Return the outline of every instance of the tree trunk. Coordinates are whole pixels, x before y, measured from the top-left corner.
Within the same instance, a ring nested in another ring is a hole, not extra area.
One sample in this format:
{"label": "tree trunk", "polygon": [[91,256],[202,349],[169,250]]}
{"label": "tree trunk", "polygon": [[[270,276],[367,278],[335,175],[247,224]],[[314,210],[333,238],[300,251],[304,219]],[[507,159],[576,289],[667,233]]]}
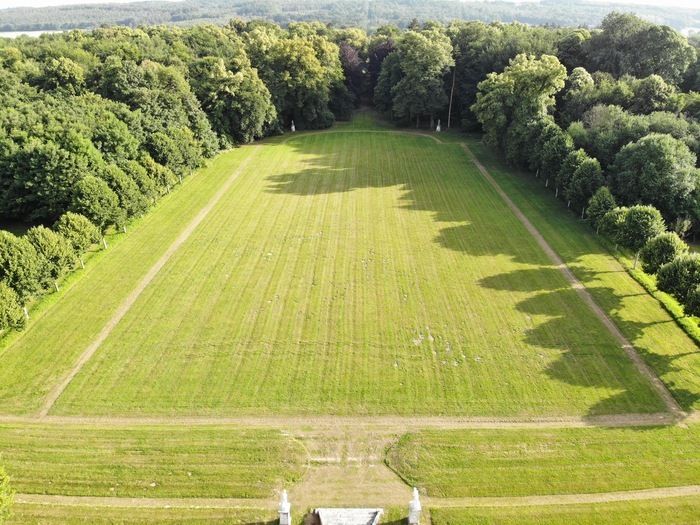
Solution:
{"label": "tree trunk", "polygon": [[27,320],[29,319],[29,315],[28,310],[26,306],[23,306],[23,312]]}
{"label": "tree trunk", "polygon": [[456,70],[456,64],[453,70],[453,71],[453,74],[452,81],[448,110],[448,115],[447,128],[450,129],[451,123],[451,116],[453,101],[453,97],[455,84]]}
{"label": "tree trunk", "polygon": [[103,235],[102,240],[103,248],[106,249],[108,248],[108,245],[105,237]]}
{"label": "tree trunk", "polygon": [[432,131],[434,128],[434,117],[432,113],[430,116],[430,130]]}
{"label": "tree trunk", "polygon": [[57,282],[55,280],[54,285],[56,292],[59,292],[60,290]]}
{"label": "tree trunk", "polygon": [[82,257],[79,257],[79,261],[82,269],[86,268],[85,267],[84,262]]}
{"label": "tree trunk", "polygon": [[419,115],[416,115],[416,128],[418,129],[420,124]]}
{"label": "tree trunk", "polygon": [[558,198],[559,189],[558,186],[555,190],[555,198]]}
{"label": "tree trunk", "polygon": [[545,188],[546,186],[546,188],[548,187],[549,179],[548,177],[546,180]]}

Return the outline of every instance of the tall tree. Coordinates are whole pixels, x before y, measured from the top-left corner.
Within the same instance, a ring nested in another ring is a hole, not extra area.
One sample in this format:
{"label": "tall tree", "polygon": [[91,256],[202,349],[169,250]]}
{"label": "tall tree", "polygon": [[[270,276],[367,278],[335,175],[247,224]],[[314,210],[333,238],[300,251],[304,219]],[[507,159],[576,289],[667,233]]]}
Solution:
{"label": "tall tree", "polygon": [[624,146],[617,155],[613,165],[610,169],[611,190],[621,202],[627,204],[642,202],[655,206],[668,219],[690,215],[694,209],[694,195],[700,181],[700,171],[695,168],[696,158],[684,143],[668,135],[658,134],[650,134],[637,141]]}
{"label": "tall tree", "polygon": [[652,239],[665,231],[665,224],[661,215],[657,209],[651,206],[641,205],[636,205],[630,207],[624,217],[619,236],[619,242],[625,247],[635,252],[634,268],[637,264],[640,250]]}
{"label": "tall tree", "polygon": [[554,95],[565,86],[566,70],[554,56],[544,55],[539,58],[522,54],[515,57],[502,73],[491,73],[479,85],[477,100],[472,109],[486,133],[485,138],[491,144],[503,146],[503,139],[508,126],[515,120],[525,122],[533,118],[546,116],[554,104]]}
{"label": "tall tree", "polygon": [[0,230],[0,278],[16,292],[22,304],[26,303],[27,299],[39,291],[41,286],[39,280],[41,262],[36,250],[26,238],[16,236],[9,232]]}
{"label": "tall tree", "polygon": [[689,249],[688,245],[674,232],[665,232],[651,239],[641,250],[640,255],[643,270],[649,274],[653,274],[657,273],[660,267],[687,253]]}
{"label": "tall tree", "polygon": [[446,108],[448,101],[443,82],[443,75],[454,63],[451,53],[452,47],[449,39],[440,31],[430,30],[421,32],[409,31],[404,34],[397,44],[397,51],[402,77],[392,88],[392,110],[395,117],[400,120],[407,121],[415,120],[418,127],[421,116],[430,117],[432,127],[432,119]]}

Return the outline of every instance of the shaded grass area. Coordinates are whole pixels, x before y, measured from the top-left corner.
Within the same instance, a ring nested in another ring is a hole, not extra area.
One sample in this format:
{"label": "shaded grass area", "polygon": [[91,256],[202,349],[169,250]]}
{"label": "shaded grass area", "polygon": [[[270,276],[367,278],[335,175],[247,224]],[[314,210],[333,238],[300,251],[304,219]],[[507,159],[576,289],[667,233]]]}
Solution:
{"label": "shaded grass area", "polygon": [[523,430],[471,430],[423,431],[404,435],[387,453],[387,464],[411,485],[425,489],[429,495],[437,497],[498,496],[605,492],[700,484],[700,424],[687,427],[613,428],[586,428]]}
{"label": "shaded grass area", "polygon": [[84,349],[100,330],[130,291],[186,225],[215,193],[224,176],[252,152],[254,148],[243,148],[222,154],[213,161],[210,167],[187,179],[173,194],[162,200],[156,208],[142,219],[118,244],[89,263],[86,270],[78,272],[71,286],[60,294],[52,294],[50,298],[57,297],[32,319],[24,332],[3,342],[0,354],[3,365],[0,369],[0,413],[25,413],[37,411],[46,395],[57,382],[66,375]]}
{"label": "shaded grass area", "polygon": [[173,509],[124,508],[112,507],[93,508],[89,507],[22,504],[16,504],[13,508],[13,515],[7,525],[74,525],[78,524],[111,525],[133,525],[146,523],[155,525],[170,524],[185,524],[256,525],[273,525],[278,523],[273,509],[214,509]]}
{"label": "shaded grass area", "polygon": [[20,493],[128,497],[200,497],[263,498],[273,496],[275,490],[299,480],[304,472],[305,456],[301,445],[277,431],[235,429],[228,427],[170,427],[94,428],[82,426],[46,426],[26,425],[0,425],[0,453],[14,490]]}
{"label": "shaded grass area", "polygon": [[[273,141],[264,145],[218,205],[167,264],[57,402],[53,414],[258,414],[262,413],[544,415],[663,411],[663,404],[617,346],[616,342],[549,261],[536,243],[469,162],[458,145],[440,145],[426,137],[371,133],[325,133],[294,136],[289,142]],[[63,329],[82,329],[74,323]]]}
{"label": "shaded grass area", "polygon": [[[573,214],[568,212],[564,203],[555,199],[553,194],[544,188],[544,181],[507,167],[497,159],[493,152],[475,140],[468,139],[470,147],[490,171],[493,176],[589,290],[602,308],[607,311],[620,329],[664,382],[682,407],[687,410],[700,408],[700,349],[675,322],[668,312],[644,288],[628,275],[620,263],[603,248],[590,228]],[[494,288],[509,289],[508,285],[502,281],[493,283]]]}
{"label": "shaded grass area", "polygon": [[697,525],[700,512],[700,497],[680,497],[674,498],[639,501],[629,501],[593,504],[564,505],[521,507],[454,509],[430,509],[431,525],[463,525],[467,524],[482,525],[564,525],[624,525],[635,523],[649,525]]}

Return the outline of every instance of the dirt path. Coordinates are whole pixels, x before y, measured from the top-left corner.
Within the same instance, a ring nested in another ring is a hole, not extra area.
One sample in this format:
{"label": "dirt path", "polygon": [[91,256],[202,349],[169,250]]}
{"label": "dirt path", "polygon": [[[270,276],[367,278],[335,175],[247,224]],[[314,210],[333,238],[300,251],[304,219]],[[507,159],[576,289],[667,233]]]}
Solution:
{"label": "dirt path", "polygon": [[141,294],[178,249],[184,244],[193,232],[206,217],[221,199],[235,180],[259,150],[255,148],[251,153],[231,174],[215,194],[183,230],[124,300],[96,337],[87,347],[80,356],[75,364],[64,379],[50,391],[43,404],[39,416],[46,416],[57,400],[73,379],[94,354],[129,310]]}
{"label": "dirt path", "polygon": [[598,305],[582,283],[574,275],[564,262],[546,241],[542,235],[503,190],[465,143],[461,143],[462,147],[482,175],[486,179],[531,235],[553,263],[611,334],[620,344],[627,355],[631,360],[639,373],[648,379],[662,399],[669,411],[679,418],[683,416],[683,411],[664,384],[636,351],[630,342],[609,317]]}
{"label": "dirt path", "polygon": [[455,498],[425,498],[428,507],[508,507],[531,506],[566,505],[588,503],[601,503],[623,501],[635,501],[700,495],[700,485],[669,487],[639,490],[601,493],[571,494],[506,497],[477,497]]}
{"label": "dirt path", "polygon": [[[423,498],[423,505],[428,508],[455,507],[509,507],[532,506],[566,505],[586,503],[600,503],[624,501],[636,501],[700,495],[700,485],[691,485],[640,490],[599,493],[569,494],[506,497]],[[21,504],[57,505],[66,506],[89,507],[146,508],[269,508],[273,513],[278,499],[200,498],[131,498],[109,497],[15,494],[15,502]],[[301,508],[306,508],[303,503],[290,497],[291,502]],[[395,504],[408,504],[403,500]]]}
{"label": "dirt path", "polygon": [[618,427],[671,425],[680,421],[685,422],[700,421],[700,413],[694,412],[681,419],[667,412],[662,413],[640,414],[636,413],[582,417],[473,417],[451,416],[340,416],[327,415],[315,416],[240,416],[236,417],[216,416],[172,416],[168,417],[148,416],[19,416],[0,415],[0,424],[40,424],[60,426],[79,425],[95,428],[147,426],[231,426],[254,428],[267,428],[291,430],[300,429],[313,429],[319,432],[331,433],[339,429],[354,428],[359,430],[389,433],[423,429],[524,429],[549,428]]}

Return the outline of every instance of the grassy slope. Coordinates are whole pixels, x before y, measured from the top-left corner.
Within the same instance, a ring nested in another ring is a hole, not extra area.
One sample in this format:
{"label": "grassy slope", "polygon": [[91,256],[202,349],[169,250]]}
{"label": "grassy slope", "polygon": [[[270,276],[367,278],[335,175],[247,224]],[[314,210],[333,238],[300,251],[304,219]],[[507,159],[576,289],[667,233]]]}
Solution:
{"label": "grassy slope", "polygon": [[614,258],[599,244],[590,228],[572,214],[567,212],[563,203],[555,199],[552,193],[543,187],[543,182],[529,175],[516,172],[506,167],[496,159],[492,152],[474,140],[470,140],[470,145],[498,182],[545,237],[552,246],[593,294],[596,300],[612,317],[616,323],[670,389],[677,400],[686,409],[700,409],[700,352],[697,346],[680,328],[654,298],[632,279]]}
{"label": "grassy slope", "polygon": [[431,525],[462,525],[466,524],[483,525],[597,525],[619,525],[632,523],[650,525],[697,525],[700,512],[700,497],[683,497],[665,499],[592,504],[499,508],[447,509],[431,509]]}
{"label": "grassy slope", "polygon": [[322,133],[266,145],[220,203],[153,282],[60,399],[53,413],[111,414],[116,413],[186,414],[275,413],[392,413],[508,415],[533,414],[579,414],[661,410],[661,404],[602,327],[515,218],[455,145],[440,145],[427,138],[365,133]]}
{"label": "grassy slope", "polygon": [[486,496],[509,496],[569,493],[588,493],[700,484],[700,424],[687,427],[637,428],[574,428],[570,429],[426,431],[404,435],[387,454],[387,463],[412,485],[425,488],[431,496],[443,497]]}
{"label": "grassy slope", "polygon": [[304,469],[304,455],[301,445],[275,431],[233,429],[229,427],[173,427],[95,428],[80,426],[2,425],[0,431],[2,462],[11,478],[13,489],[22,493],[131,497],[211,497],[262,498],[271,496],[273,491],[298,480]]}

